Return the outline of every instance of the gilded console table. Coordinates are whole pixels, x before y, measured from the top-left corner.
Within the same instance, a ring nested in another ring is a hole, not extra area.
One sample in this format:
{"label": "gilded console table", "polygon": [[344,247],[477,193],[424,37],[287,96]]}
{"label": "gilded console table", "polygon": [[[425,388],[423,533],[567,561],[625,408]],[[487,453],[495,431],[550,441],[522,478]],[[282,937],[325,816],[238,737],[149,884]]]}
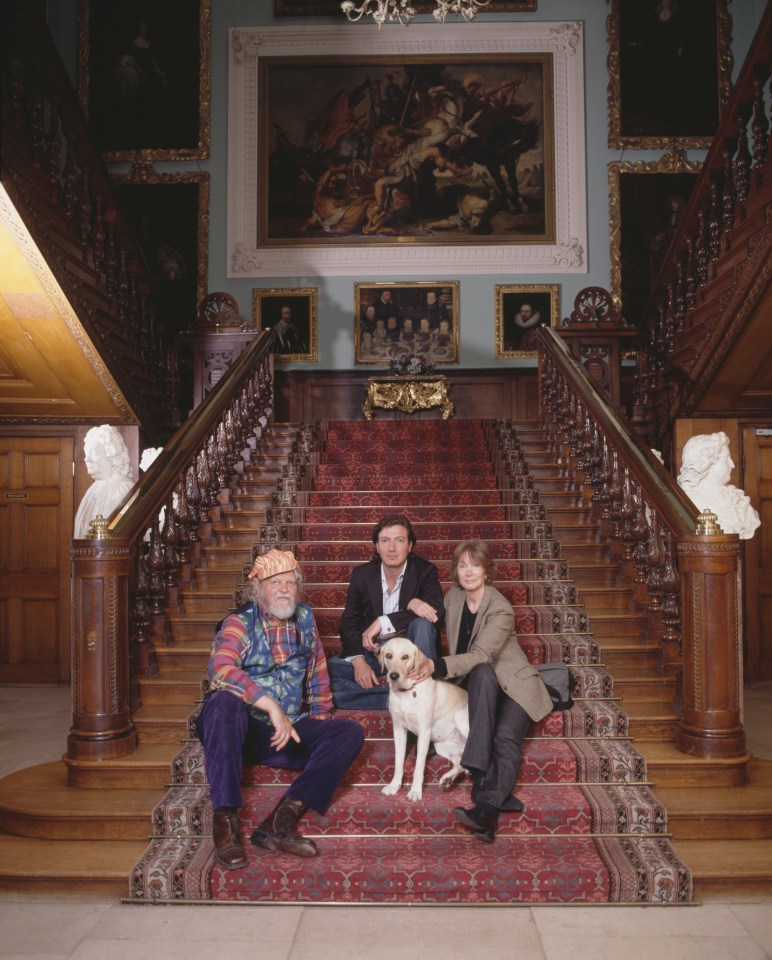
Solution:
{"label": "gilded console table", "polygon": [[411,377],[391,376],[371,376],[365,382],[367,394],[362,406],[362,411],[366,420],[373,420],[373,409],[377,407],[410,413],[435,407],[442,407],[442,419],[447,419],[454,414],[454,406],[449,397],[450,381],[443,375],[428,375]]}

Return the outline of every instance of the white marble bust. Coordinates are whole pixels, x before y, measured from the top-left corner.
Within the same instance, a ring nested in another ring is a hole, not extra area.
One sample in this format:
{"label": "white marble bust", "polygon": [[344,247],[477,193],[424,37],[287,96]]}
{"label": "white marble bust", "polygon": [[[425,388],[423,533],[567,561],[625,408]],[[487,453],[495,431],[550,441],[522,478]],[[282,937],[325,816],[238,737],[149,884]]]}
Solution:
{"label": "white marble bust", "polygon": [[129,453],[122,436],[115,427],[106,424],[88,430],[84,442],[85,465],[94,482],[85,493],[75,517],[74,538],[81,539],[89,537],[89,523],[99,515],[107,518],[123,500],[134,485]]}
{"label": "white marble bust", "polygon": [[698,435],[689,439],[683,448],[681,469],[677,479],[683,490],[700,510],[710,509],[716,515],[718,523],[724,533],[737,533],[741,539],[750,539],[760,524],[759,514],[751,505],[749,497],[740,489],[730,484],[729,480],[734,464],[730,456],[728,436],[722,432]]}

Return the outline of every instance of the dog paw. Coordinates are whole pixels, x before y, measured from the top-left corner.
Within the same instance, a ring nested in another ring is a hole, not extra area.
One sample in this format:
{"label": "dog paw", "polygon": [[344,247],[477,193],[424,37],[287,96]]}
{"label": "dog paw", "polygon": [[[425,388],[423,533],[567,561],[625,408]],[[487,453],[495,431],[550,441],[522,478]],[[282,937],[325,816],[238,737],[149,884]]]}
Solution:
{"label": "dog paw", "polygon": [[440,787],[444,790],[449,790],[453,786],[454,782],[454,778],[448,777],[447,776],[441,778],[439,782]]}
{"label": "dog paw", "polygon": [[400,788],[401,784],[390,783],[382,788],[382,794],[388,796],[392,796],[397,794]]}
{"label": "dog paw", "polygon": [[411,788],[408,794],[407,799],[412,802],[420,801],[422,798],[422,789],[418,788]]}

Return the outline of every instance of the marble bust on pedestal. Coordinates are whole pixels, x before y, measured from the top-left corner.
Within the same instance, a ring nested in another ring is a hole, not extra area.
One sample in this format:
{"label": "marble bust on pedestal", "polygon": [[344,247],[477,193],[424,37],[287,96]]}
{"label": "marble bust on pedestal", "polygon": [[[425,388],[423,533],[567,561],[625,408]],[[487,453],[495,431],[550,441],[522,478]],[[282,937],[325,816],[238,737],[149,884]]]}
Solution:
{"label": "marble bust on pedestal", "polygon": [[679,485],[700,510],[710,509],[716,515],[718,523],[724,533],[737,533],[741,539],[750,539],[760,524],[759,514],[750,503],[750,498],[740,489],[730,484],[729,480],[734,464],[730,454],[728,437],[723,431],[711,434],[702,434],[690,438],[683,448],[681,469],[677,478]]}
{"label": "marble bust on pedestal", "polygon": [[115,427],[105,424],[88,430],[84,442],[85,465],[94,482],[85,494],[76,513],[73,536],[76,540],[89,537],[89,523],[99,515],[107,518],[124,499],[134,485],[129,453],[122,436]]}

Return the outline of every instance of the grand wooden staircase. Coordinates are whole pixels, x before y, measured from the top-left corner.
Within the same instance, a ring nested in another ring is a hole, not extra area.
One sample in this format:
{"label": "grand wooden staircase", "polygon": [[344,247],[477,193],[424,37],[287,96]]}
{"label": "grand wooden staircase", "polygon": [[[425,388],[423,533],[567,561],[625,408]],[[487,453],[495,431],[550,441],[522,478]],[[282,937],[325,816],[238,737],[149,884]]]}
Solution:
{"label": "grand wooden staircase", "polygon": [[[259,450],[232,479],[220,504],[211,510],[211,535],[201,544],[200,555],[179,594],[177,608],[168,611],[169,643],[156,647],[158,675],[139,679],[138,693],[142,706],[133,713],[139,748],[127,757],[103,761],[62,761],[19,772],[0,781],[0,885],[4,890],[54,894],[126,896],[128,873],[147,845],[151,811],[164,794],[173,758],[190,733],[187,719],[199,695],[214,623],[234,602],[259,531],[271,528],[274,495],[300,426],[273,423],[260,440]],[[645,756],[658,798],[666,803],[676,851],[693,870],[695,898],[768,896],[772,877],[772,762],[757,760],[744,761],[701,761],[676,750],[675,678],[662,672],[659,647],[645,636],[646,620],[624,561],[614,556],[607,537],[606,521],[598,517],[585,486],[566,477],[536,422],[514,424],[529,474],[552,523],[568,579],[575,582],[578,602],[584,605],[620,703],[630,718],[629,731],[639,752]],[[336,650],[335,625],[340,609],[316,608],[327,649]],[[309,594],[330,584],[306,584]]]}

